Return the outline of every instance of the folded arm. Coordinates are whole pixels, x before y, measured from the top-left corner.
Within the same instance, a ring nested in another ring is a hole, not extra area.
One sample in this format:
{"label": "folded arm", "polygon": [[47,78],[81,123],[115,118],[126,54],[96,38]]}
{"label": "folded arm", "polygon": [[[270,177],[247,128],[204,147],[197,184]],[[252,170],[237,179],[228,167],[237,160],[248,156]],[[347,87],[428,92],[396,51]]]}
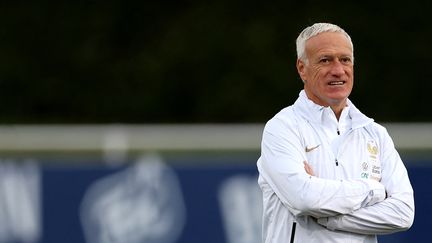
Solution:
{"label": "folded arm", "polygon": [[386,199],[378,203],[371,206],[361,208],[351,213],[327,218],[318,219],[319,223],[332,230],[338,230],[352,232],[362,234],[386,234],[406,230],[410,228],[414,219],[414,199],[413,190],[409,180],[407,171],[396,150],[389,136],[385,136],[382,140],[386,142],[382,145],[383,153],[383,166],[381,183],[384,184],[388,195]]}
{"label": "folded arm", "polygon": [[364,179],[342,180],[321,179],[307,174],[304,167],[305,155],[303,147],[297,131],[286,127],[283,129],[279,128],[274,131],[265,128],[262,143],[262,153],[258,163],[259,172],[285,206],[295,215],[308,215],[318,218],[336,216],[342,214],[348,214],[368,205],[372,205],[377,202],[382,201],[385,197],[385,190],[383,185],[377,181]]}

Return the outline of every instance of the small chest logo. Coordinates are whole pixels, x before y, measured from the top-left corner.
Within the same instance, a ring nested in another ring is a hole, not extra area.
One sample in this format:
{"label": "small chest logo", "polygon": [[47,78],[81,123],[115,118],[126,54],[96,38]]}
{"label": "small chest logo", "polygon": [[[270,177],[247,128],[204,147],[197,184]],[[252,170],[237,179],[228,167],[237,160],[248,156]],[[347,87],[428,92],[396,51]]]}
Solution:
{"label": "small chest logo", "polygon": [[361,166],[362,166],[363,171],[367,171],[369,166],[367,162],[363,162]]}
{"label": "small chest logo", "polygon": [[379,151],[378,148],[378,147],[375,141],[373,140],[369,140],[367,143],[367,149],[371,157],[375,157],[377,156]]}
{"label": "small chest logo", "polygon": [[361,177],[364,178],[374,179],[378,181],[382,180],[381,179],[381,164],[379,158],[379,147],[376,142],[375,140],[371,140],[367,141],[367,149],[368,157],[366,161],[362,163],[361,167],[363,172],[361,173]]}
{"label": "small chest logo", "polygon": [[317,144],[319,145],[308,147],[307,145],[305,148],[305,152],[307,152],[307,153],[312,151],[320,146],[320,144]]}

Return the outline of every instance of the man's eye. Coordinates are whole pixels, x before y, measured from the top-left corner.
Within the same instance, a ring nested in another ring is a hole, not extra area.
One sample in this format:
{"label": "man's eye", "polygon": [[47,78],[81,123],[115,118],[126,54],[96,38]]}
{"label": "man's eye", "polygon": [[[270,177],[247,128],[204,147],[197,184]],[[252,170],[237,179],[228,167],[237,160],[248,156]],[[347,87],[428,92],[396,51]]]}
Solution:
{"label": "man's eye", "polygon": [[351,58],[343,58],[342,57],[341,62],[346,63],[351,63]]}
{"label": "man's eye", "polygon": [[324,63],[328,63],[330,60],[328,58],[324,58],[319,60],[321,61],[319,62]]}

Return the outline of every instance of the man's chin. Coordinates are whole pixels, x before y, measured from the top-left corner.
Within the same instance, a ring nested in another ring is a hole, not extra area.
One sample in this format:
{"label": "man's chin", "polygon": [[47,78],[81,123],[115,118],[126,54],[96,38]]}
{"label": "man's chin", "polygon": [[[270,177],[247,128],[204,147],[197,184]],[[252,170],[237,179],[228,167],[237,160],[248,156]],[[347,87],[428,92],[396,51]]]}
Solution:
{"label": "man's chin", "polygon": [[346,100],[349,96],[350,95],[350,91],[344,90],[339,90],[337,91],[329,92],[327,97],[328,97],[329,100],[336,101],[340,101],[338,102]]}

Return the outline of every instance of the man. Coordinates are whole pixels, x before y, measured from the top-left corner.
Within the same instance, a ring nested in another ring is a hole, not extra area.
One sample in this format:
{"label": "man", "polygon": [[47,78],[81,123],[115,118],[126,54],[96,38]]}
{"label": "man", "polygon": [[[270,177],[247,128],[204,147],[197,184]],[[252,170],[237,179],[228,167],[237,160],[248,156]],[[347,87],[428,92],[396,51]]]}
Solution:
{"label": "man", "polygon": [[413,190],[408,177],[407,171],[386,129],[361,113],[348,98],[353,88],[353,68],[354,64],[353,47],[350,36],[338,26],[326,23],[317,23],[303,30],[297,39],[297,70],[304,83],[304,88],[294,104],[282,110],[268,121],[264,129],[261,148],[261,155],[257,163],[259,174],[258,182],[263,192],[263,242],[267,243],[300,242],[304,243],[342,242],[377,242],[377,235],[406,230],[411,227],[414,217],[414,205]]}

